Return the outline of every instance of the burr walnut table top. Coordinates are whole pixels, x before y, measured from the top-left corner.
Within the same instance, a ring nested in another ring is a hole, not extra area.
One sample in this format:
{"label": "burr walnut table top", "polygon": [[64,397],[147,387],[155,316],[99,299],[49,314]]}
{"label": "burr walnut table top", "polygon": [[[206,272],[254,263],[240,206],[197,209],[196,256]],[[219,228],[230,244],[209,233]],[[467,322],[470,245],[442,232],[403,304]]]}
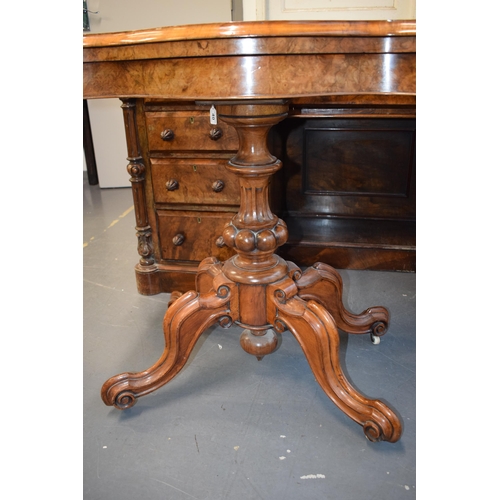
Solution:
{"label": "burr walnut table top", "polygon": [[265,21],[233,23],[190,25],[105,34],[86,34],[83,38],[84,85],[83,90],[84,98],[145,97],[193,100],[224,100],[294,98],[348,94],[371,95],[414,96],[416,91],[416,21],[331,21],[311,22]]}

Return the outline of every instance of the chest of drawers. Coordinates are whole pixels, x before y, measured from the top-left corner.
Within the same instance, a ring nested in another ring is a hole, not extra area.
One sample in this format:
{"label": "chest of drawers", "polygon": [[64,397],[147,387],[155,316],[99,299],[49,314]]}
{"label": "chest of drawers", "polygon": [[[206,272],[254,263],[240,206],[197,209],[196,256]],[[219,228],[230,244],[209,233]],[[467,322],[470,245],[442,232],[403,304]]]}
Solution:
{"label": "chest of drawers", "polygon": [[[288,224],[289,241],[277,251],[285,258],[306,267],[320,260],[338,268],[415,271],[415,130],[414,107],[405,103],[384,108],[383,103],[364,105],[357,102],[351,106],[345,97],[342,102],[323,102],[313,108],[299,104],[291,107],[290,117],[272,130],[268,141],[271,152],[283,160],[283,169],[273,177],[272,209]],[[140,261],[135,268],[139,292],[146,295],[193,289],[198,263],[209,254],[223,262],[233,254],[221,237],[224,226],[238,210],[240,200],[238,179],[225,168],[228,161],[238,150],[238,138],[234,129],[220,120],[215,124],[210,123],[210,106],[192,102],[173,102],[150,99],[123,99],[129,151],[129,167],[134,194]]]}

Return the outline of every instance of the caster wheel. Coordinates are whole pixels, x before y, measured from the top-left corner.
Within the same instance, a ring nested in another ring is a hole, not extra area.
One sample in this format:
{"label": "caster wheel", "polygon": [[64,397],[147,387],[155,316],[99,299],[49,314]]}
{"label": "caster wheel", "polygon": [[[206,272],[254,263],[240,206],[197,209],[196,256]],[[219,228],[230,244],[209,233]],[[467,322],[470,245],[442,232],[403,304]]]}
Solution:
{"label": "caster wheel", "polygon": [[372,333],[370,334],[371,342],[375,345],[381,344],[380,343],[381,340],[380,337],[375,335]]}
{"label": "caster wheel", "polygon": [[182,292],[178,291],[173,291],[171,294],[171,296],[167,307],[170,307],[176,300],[182,296]]}

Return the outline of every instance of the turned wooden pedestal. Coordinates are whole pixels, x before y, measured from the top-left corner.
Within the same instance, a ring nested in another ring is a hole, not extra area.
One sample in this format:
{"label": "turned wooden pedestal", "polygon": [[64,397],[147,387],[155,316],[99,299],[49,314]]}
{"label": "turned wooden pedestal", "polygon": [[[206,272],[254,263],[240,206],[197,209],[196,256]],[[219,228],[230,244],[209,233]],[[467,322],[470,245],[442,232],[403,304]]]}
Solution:
{"label": "turned wooden pedestal", "polygon": [[332,267],[318,263],[302,272],[300,268],[276,255],[275,249],[286,242],[288,234],[285,223],[272,213],[269,206],[269,178],[282,167],[280,160],[271,155],[266,146],[266,138],[271,127],[287,116],[288,104],[283,100],[261,102],[243,101],[218,106],[219,118],[237,129],[240,144],[239,151],[226,168],[240,179],[241,205],[239,211],[225,227],[223,234],[225,244],[236,250],[236,255],[223,263],[210,256],[200,263],[196,280],[196,290],[185,293],[170,305],[164,319],[165,349],[157,363],[142,372],[119,374],[109,379],[102,387],[102,401],[119,409],[131,408],[140,397],[161,387],[173,378],[185,364],[197,340],[206,329],[217,322],[226,328],[233,324],[242,327],[240,342],[244,350],[260,359],[278,349],[280,335],[288,330],[296,337],[320,386],[335,404],[362,427],[367,438],[372,441],[397,441],[401,434],[401,424],[393,411],[380,401],[367,398],[351,386],[344,375],[339,360],[339,328],[349,333],[383,335],[388,326],[388,311],[382,307],[373,307],[358,315],[350,314],[342,304],[342,279]]}

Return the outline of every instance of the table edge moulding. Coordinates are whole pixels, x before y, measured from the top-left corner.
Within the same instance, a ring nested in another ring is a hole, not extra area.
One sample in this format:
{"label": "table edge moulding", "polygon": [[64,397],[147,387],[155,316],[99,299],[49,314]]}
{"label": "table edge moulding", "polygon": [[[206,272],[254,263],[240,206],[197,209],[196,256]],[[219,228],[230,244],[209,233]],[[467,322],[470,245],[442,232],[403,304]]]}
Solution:
{"label": "table edge moulding", "polygon": [[224,262],[208,255],[199,265],[196,276],[196,289],[172,298],[164,318],[165,349],[155,364],[141,372],[116,374],[103,384],[101,396],[105,404],[124,410],[134,405],[138,398],[158,389],[174,377],[185,364],[198,338],[210,325],[238,326],[243,329],[240,339],[242,349],[260,359],[278,348],[281,334],[287,329],[296,337],[320,386],[339,408],[362,427],[368,440],[397,442],[403,428],[397,414],[383,402],[364,396],[346,380],[339,358],[339,329],[351,334],[369,334],[376,340],[387,331],[390,313],[383,307],[377,305],[357,314],[346,311],[342,301],[342,281],[338,272],[329,265],[317,263],[305,270],[275,254],[276,249],[287,241],[288,227],[270,208],[270,179],[283,165],[268,149],[267,139],[270,129],[288,116],[294,100],[323,99],[329,96],[358,96],[362,102],[384,98],[404,101],[416,97],[416,21],[331,21],[309,22],[266,21],[182,26],[108,34],[85,34],[83,41],[83,99],[118,97],[123,101],[128,157],[134,200],[141,273],[155,272],[151,235],[152,229],[145,200],[144,163],[138,138],[144,125],[137,122],[136,101],[142,99],[161,99],[167,101],[190,101],[216,107],[219,121],[236,129],[240,148],[227,164],[227,170],[239,180],[241,202],[238,210],[224,227],[221,241],[235,253]]}

